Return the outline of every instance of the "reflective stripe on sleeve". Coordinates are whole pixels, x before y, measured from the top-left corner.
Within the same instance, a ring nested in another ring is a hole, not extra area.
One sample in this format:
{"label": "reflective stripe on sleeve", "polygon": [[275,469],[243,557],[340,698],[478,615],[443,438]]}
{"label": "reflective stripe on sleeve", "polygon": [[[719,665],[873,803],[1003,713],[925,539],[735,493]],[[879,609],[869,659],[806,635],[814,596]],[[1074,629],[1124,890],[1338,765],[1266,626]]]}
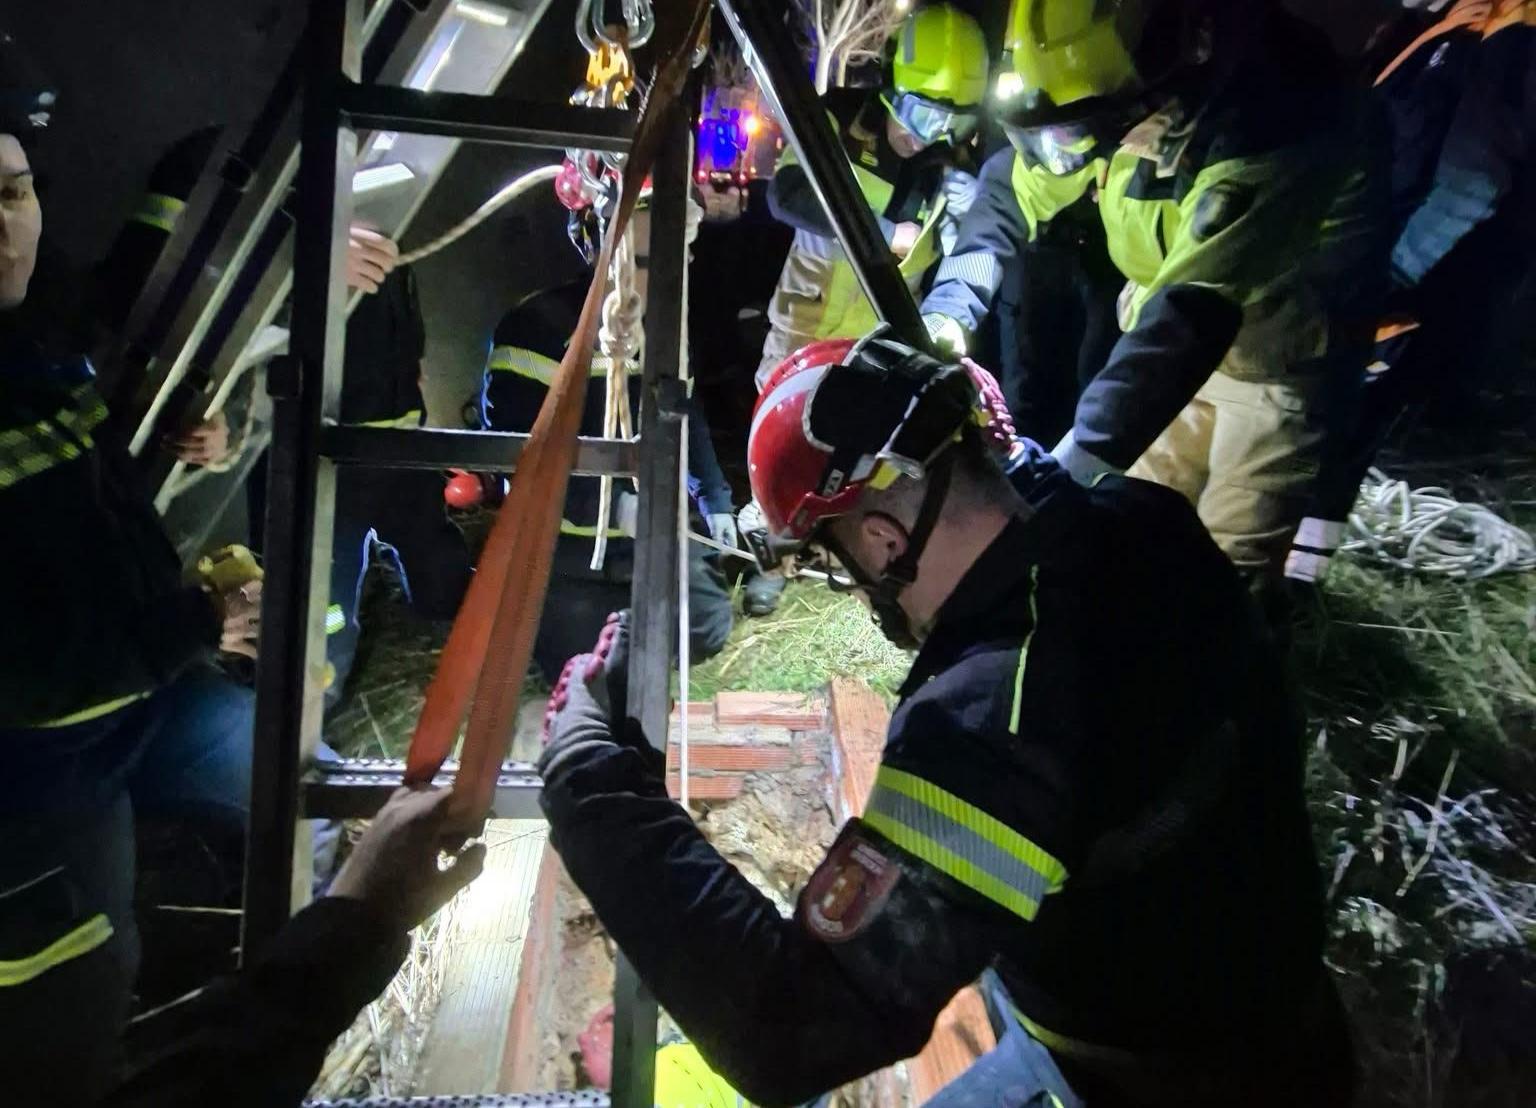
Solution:
{"label": "reflective stripe on sleeve", "polygon": [[398,416],[376,420],[364,421],[361,426],[380,428],[399,429],[415,429],[422,426],[422,413],[420,409],[411,409]]}
{"label": "reflective stripe on sleeve", "polygon": [[343,607],[339,604],[332,603],[327,607],[325,615],[325,632],[327,636],[339,633],[346,627],[346,616]]}
{"label": "reflective stripe on sleeve", "polygon": [[39,729],[49,729],[65,727],[97,719],[151,696],[152,689],[105,701],[66,716],[36,724],[30,725]]}
{"label": "reflective stripe on sleeve", "polygon": [[552,382],[554,372],[558,365],[554,360],[529,350],[508,346],[497,346],[492,349],[487,365],[488,371],[509,372],[538,381],[547,386]]}
{"label": "reflective stripe on sleeve", "polygon": [[130,221],[145,224],[168,234],[172,233],[180,216],[186,205],[182,199],[163,194],[150,193],[142,197],[139,206],[130,217]]}
{"label": "reflective stripe on sleeve", "polygon": [[935,285],[956,279],[972,289],[985,289],[988,297],[996,293],[1001,284],[1003,272],[995,257],[991,254],[977,251],[945,257],[940,263],[935,278]]}
{"label": "reflective stripe on sleeve", "polygon": [[51,418],[0,432],[0,491],[58,465],[74,460],[94,446],[91,431],[106,418],[107,410],[104,402],[88,382],[76,387],[72,394],[73,406],[66,406]]}
{"label": "reflective stripe on sleeve", "polygon": [[[539,382],[547,386],[551,384],[559,362],[534,352],[510,346],[495,346],[492,350],[487,363],[487,370],[491,372],[510,372]],[[613,360],[603,355],[593,355],[590,372],[594,376],[606,376],[611,370]],[[626,364],[626,372],[630,375],[639,375],[641,368],[637,359],[629,359]]]}
{"label": "reflective stripe on sleeve", "polygon": [[1066,877],[1065,867],[1044,850],[991,815],[927,781],[889,766],[879,769],[864,821],[892,843],[1027,921],[1035,918],[1042,898],[1060,888]]}
{"label": "reflective stripe on sleeve", "polygon": [[87,954],[104,944],[112,937],[114,930],[108,916],[99,913],[38,952],[24,958],[0,961],[0,987],[12,987],[25,984],[51,969]]}

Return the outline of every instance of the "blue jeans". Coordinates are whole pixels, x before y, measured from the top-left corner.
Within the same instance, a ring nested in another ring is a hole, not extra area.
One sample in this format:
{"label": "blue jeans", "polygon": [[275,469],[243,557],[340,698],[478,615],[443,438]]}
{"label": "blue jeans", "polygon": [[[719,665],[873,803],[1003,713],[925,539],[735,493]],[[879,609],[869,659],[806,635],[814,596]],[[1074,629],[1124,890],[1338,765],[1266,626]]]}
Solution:
{"label": "blue jeans", "polygon": [[255,698],[253,689],[233,681],[213,667],[195,667],[149,698],[143,724],[146,734],[140,757],[129,773],[128,786],[136,811],[143,815],[187,817],[210,821],[234,830],[243,830],[249,807]]}
{"label": "blue jeans", "polygon": [[1012,1015],[1014,1007],[999,983],[985,979],[981,986],[990,993],[997,1009],[1006,1014],[1006,1030],[997,1046],[926,1102],[925,1108],[1083,1108],[1083,1102],[1071,1090],[1047,1048],[1030,1036]]}
{"label": "blue jeans", "polygon": [[150,695],[102,717],[57,728],[0,729],[0,750],[13,770],[0,785],[0,815],[20,816],[69,808],[99,810],[127,791],[139,812],[210,820],[240,832],[248,810],[254,705],[254,692],[211,665],[198,665]]}

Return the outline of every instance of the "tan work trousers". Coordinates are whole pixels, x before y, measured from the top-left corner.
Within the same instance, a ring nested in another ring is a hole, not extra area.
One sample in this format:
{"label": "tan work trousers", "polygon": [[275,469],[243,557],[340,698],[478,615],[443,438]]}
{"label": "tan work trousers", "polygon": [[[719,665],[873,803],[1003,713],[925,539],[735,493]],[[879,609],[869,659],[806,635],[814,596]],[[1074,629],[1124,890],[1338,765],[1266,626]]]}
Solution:
{"label": "tan work trousers", "polygon": [[1130,475],[1157,482],[1184,495],[1193,505],[1217,543],[1243,573],[1251,577],[1280,577],[1296,526],[1304,516],[1318,468],[1323,436],[1315,381],[1295,385],[1241,381],[1218,370],[1130,470]]}

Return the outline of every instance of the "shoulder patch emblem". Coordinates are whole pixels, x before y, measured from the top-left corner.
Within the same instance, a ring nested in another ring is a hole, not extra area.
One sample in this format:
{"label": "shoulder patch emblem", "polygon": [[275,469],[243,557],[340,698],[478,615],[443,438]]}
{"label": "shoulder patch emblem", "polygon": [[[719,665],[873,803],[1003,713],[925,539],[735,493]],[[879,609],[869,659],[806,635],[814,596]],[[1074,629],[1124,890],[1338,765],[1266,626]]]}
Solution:
{"label": "shoulder patch emblem", "polygon": [[901,875],[900,867],[854,829],[840,837],[827,857],[812,876],[803,894],[801,915],[807,928],[815,937],[827,942],[844,942],[858,935],[877,917]]}
{"label": "shoulder patch emblem", "polygon": [[1253,189],[1249,186],[1231,181],[1224,181],[1214,185],[1200,196],[1196,203],[1191,225],[1191,233],[1197,242],[1207,241],[1233,224],[1247,212],[1253,201]]}

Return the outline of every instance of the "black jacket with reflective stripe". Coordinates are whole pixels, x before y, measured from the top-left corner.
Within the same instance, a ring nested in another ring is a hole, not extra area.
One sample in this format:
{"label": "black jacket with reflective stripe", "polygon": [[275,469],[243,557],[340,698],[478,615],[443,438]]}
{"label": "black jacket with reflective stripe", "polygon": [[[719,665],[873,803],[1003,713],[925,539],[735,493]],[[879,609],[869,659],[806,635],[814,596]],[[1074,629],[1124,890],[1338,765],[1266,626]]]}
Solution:
{"label": "black jacket with reflective stripe", "polygon": [[196,587],[182,584],[181,567],[135,466],[99,421],[102,406],[85,359],[54,359],[19,343],[0,359],[0,433],[19,453],[28,442],[39,450],[38,463],[0,489],[0,604],[5,630],[0,636],[0,726],[13,727],[58,720],[126,696],[148,692],[169,681],[194,659],[211,655],[219,641],[219,622],[211,601]]}
{"label": "black jacket with reflective stripe", "polygon": [[[705,840],[688,814],[668,799],[658,760],[634,735],[567,748],[547,774],[542,801],[565,866],[634,965],[713,1066],[755,1104],[793,1104],[920,1050],[944,1004],[988,966],[997,967],[1025,1014],[1056,1034],[1112,1048],[1133,1060],[1175,1058],[1180,1093],[1132,1099],[1095,1086],[1095,1105],[1273,1104],[1287,1086],[1262,1078],[1348,1051],[1336,1029],[1300,1015],[1323,980],[1321,898],[1302,797],[1300,736],[1279,673],[1242,586],[1187,504],[1170,491],[1121,477],[1082,489],[1046,467],[1029,479],[1035,513],[1006,527],[942,609],[892,720],[883,765],[864,819],[850,821],[788,920]],[[1088,1084],[1102,1076],[1089,1066],[1072,1075]]]}

